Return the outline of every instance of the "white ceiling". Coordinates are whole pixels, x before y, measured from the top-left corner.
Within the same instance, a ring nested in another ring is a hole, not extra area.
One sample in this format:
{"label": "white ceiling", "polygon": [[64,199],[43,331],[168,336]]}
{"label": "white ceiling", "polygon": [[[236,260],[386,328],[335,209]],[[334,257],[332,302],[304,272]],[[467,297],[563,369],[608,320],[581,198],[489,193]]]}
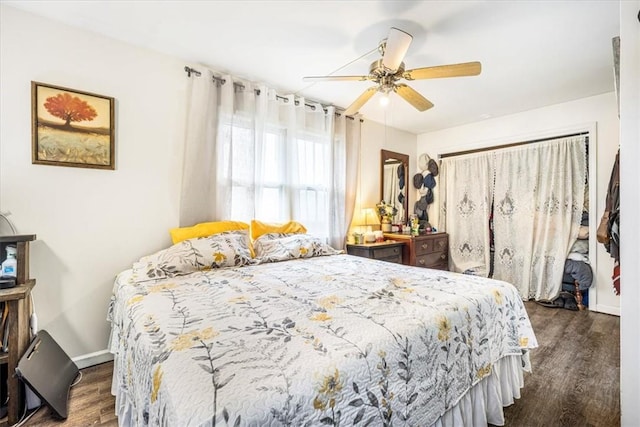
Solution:
{"label": "white ceiling", "polygon": [[395,94],[389,107],[382,109],[375,96],[360,112],[367,118],[418,134],[613,91],[612,37],[619,35],[619,1],[346,1],[2,1],[9,5],[134,44],[182,58],[187,63],[202,63],[215,70],[266,83],[285,93],[295,92],[302,96],[345,108],[372,83],[368,82],[325,82],[312,84],[301,81],[303,76],[326,75],[340,69],[335,75],[367,74],[370,63],[379,58],[377,52],[350,63],[376,47],[392,25],[410,33],[415,37],[405,58],[406,69],[480,60],[483,68],[481,76],[415,81],[407,83],[435,104],[435,108],[419,113]]}

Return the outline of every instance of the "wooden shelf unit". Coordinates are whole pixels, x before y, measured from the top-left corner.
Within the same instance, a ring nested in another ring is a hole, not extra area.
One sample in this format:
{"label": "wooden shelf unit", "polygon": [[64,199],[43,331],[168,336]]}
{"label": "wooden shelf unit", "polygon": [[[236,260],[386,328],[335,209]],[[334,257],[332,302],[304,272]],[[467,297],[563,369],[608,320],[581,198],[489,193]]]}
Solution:
{"label": "wooden shelf unit", "polygon": [[6,259],[6,246],[15,245],[17,249],[17,286],[6,289],[0,289],[0,302],[8,303],[8,315],[6,320],[9,324],[8,333],[8,352],[0,352],[0,365],[6,365],[7,369],[6,386],[3,379],[0,389],[5,389],[9,397],[7,412],[7,416],[0,420],[0,426],[12,425],[18,422],[21,416],[24,404],[24,391],[18,378],[15,374],[15,369],[19,361],[30,342],[30,322],[31,306],[30,293],[35,285],[35,279],[29,279],[29,243],[36,239],[36,235],[11,235],[7,236],[0,236],[0,260]]}

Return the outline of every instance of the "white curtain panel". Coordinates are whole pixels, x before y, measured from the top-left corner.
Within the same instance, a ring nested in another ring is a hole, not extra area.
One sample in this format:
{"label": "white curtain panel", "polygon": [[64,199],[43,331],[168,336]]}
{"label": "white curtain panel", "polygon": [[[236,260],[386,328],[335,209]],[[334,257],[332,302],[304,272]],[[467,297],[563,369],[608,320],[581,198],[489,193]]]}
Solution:
{"label": "white curtain panel", "polygon": [[333,134],[335,127],[335,111],[333,107],[323,109],[322,105],[305,102],[304,98],[296,98],[289,94],[287,102],[279,102],[281,125],[286,131],[286,144],[283,148],[282,155],[285,160],[281,165],[285,172],[286,193],[283,199],[287,204],[281,214],[281,219],[294,218],[302,222],[307,228],[309,233],[325,238],[329,243],[341,246],[345,234],[341,234],[336,241],[334,224],[329,223],[333,209],[340,209],[342,217],[345,209],[344,193],[345,147],[340,140],[336,141]]}
{"label": "white curtain panel", "polygon": [[257,97],[255,91],[263,88],[255,87],[252,82],[235,80],[231,75],[224,75],[225,84],[221,86],[219,102],[219,114],[217,126],[217,146],[215,151],[213,184],[216,188],[215,211],[212,220],[235,220],[248,222],[255,217],[256,181],[264,172],[257,160],[260,147],[257,140],[261,124],[260,118],[255,112],[260,108],[259,101],[268,102],[269,93],[263,93],[261,97]]}
{"label": "white curtain panel", "polygon": [[463,272],[470,270],[475,274],[487,277],[490,270],[490,245],[489,222],[492,198],[493,178],[493,153],[480,153],[442,159],[440,172],[442,189],[440,193],[444,195],[443,208],[441,215],[440,229],[449,232],[450,271]]}
{"label": "white curtain panel", "polygon": [[361,144],[361,116],[349,117],[341,114],[335,115],[333,134],[333,161],[334,169],[332,175],[329,220],[330,231],[329,236],[329,243],[332,247],[340,249],[345,247],[348,230],[354,214],[358,187],[358,172]]}
{"label": "white curtain panel", "polygon": [[216,139],[218,123],[220,88],[213,80],[213,74],[209,71],[205,71],[200,78],[194,76],[189,79],[187,110],[187,118],[185,139],[180,211],[180,226],[188,226],[196,223],[210,220],[214,216],[215,208],[216,188],[214,184]]}
{"label": "white curtain panel", "polygon": [[248,221],[254,218],[262,221],[282,222],[294,219],[304,224],[310,233],[324,238],[335,247],[342,248],[348,225],[352,215],[355,195],[350,189],[355,189],[360,142],[360,121],[336,116],[334,108],[306,102],[303,98],[277,96],[274,89],[228,76],[222,76],[226,83],[218,86],[206,77],[193,78],[190,102],[183,182],[183,192],[181,210],[181,224],[188,225],[204,221],[228,219]]}
{"label": "white curtain panel", "polygon": [[494,228],[495,251],[494,278],[512,283],[517,287],[523,299],[552,300],[560,293],[565,260],[571,246],[577,237],[582,212],[586,171],[586,145],[584,136],[580,136],[543,142],[495,152]]}

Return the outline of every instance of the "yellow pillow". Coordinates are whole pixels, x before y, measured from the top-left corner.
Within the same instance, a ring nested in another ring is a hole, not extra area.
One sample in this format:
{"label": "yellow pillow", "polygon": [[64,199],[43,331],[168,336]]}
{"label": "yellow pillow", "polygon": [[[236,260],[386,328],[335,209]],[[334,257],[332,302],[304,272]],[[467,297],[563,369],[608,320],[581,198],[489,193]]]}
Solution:
{"label": "yellow pillow", "polygon": [[303,225],[298,222],[294,221],[290,221],[286,223],[279,224],[260,222],[262,221],[252,220],[251,223],[251,237],[252,241],[256,240],[259,237],[264,234],[271,233],[306,233],[307,229]]}
{"label": "yellow pillow", "polygon": [[240,230],[249,230],[249,224],[237,221],[218,221],[216,222],[209,222],[197,224],[190,227],[174,228],[169,231],[174,245],[184,240],[201,237],[204,237],[227,231]]}

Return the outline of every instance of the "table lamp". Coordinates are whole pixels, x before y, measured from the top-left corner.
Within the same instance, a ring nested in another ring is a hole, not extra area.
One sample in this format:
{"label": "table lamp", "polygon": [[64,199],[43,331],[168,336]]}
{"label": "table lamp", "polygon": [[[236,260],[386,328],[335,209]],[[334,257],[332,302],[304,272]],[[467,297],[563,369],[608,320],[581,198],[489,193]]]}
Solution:
{"label": "table lamp", "polygon": [[376,237],[372,229],[372,225],[379,225],[380,223],[374,209],[372,208],[367,208],[363,210],[362,214],[364,218],[365,226],[365,230],[364,237],[365,243],[372,243],[376,241]]}

